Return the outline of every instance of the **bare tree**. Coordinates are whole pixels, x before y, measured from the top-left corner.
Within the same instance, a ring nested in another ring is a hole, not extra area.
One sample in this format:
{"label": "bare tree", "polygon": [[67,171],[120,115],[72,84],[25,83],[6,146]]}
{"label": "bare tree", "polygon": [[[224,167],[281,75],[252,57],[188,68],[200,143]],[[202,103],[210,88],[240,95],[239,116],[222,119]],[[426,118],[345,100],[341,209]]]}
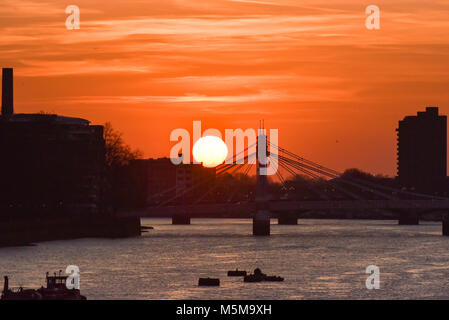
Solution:
{"label": "bare tree", "polygon": [[115,211],[125,203],[129,203],[129,193],[127,189],[132,178],[129,174],[129,169],[131,161],[142,157],[142,152],[137,149],[134,150],[124,142],[121,132],[115,130],[109,122],[104,124],[105,152],[106,171],[107,187],[107,198],[108,208],[113,211]]}
{"label": "bare tree", "polygon": [[139,158],[143,155],[141,151],[137,149],[133,150],[130,146],[125,143],[122,137],[122,133],[117,131],[112,127],[111,123],[107,122],[104,126],[104,135],[106,147],[106,163],[110,168],[114,168],[121,167],[128,165],[132,160]]}

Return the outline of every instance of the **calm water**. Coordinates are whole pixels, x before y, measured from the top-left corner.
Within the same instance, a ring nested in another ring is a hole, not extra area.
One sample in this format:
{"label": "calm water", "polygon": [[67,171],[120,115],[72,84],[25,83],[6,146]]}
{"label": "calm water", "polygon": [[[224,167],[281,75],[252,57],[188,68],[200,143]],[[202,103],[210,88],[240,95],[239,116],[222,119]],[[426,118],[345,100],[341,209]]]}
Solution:
{"label": "calm water", "polygon": [[[139,238],[114,240],[104,239],[87,239],[45,242],[32,247],[0,248],[0,275],[11,275],[11,286],[38,287],[43,284],[46,271],[56,271],[72,264],[81,268],[81,292],[90,299],[342,299],[348,298],[363,299],[449,298],[449,237],[441,237],[441,224],[424,222],[419,226],[398,226],[396,221],[352,221],[300,220],[299,226],[280,226],[272,224],[272,237],[256,238],[251,236],[251,220],[193,220],[191,226],[172,226],[169,220],[143,220],[143,225],[151,225],[155,228]],[[250,270],[259,267],[266,273],[285,276],[285,283],[243,283],[242,278],[226,278],[226,271],[235,268]],[[369,291],[365,288],[366,267],[373,264],[379,266],[381,273],[381,289]],[[221,284],[220,288],[200,288],[196,286],[199,277],[220,277]]]}

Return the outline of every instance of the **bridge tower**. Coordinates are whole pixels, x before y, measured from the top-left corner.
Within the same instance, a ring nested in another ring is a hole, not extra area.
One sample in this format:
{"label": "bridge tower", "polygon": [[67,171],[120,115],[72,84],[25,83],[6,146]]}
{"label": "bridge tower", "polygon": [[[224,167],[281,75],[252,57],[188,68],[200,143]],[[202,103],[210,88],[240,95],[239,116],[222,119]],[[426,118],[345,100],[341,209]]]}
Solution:
{"label": "bridge tower", "polygon": [[256,192],[255,198],[256,208],[256,212],[253,218],[253,236],[270,236],[270,217],[268,209],[268,194],[267,190],[268,186],[267,171],[268,157],[267,138],[265,130],[263,126],[259,131],[257,139],[256,169],[257,173]]}

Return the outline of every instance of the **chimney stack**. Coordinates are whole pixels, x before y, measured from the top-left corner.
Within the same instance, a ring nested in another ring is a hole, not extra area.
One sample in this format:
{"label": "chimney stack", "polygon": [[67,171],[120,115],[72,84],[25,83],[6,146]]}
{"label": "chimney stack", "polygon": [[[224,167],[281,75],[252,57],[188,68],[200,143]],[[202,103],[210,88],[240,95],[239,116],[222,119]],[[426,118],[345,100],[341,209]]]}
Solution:
{"label": "chimney stack", "polygon": [[13,103],[13,68],[3,68],[2,71],[2,116],[4,117],[8,117],[12,115],[13,115],[14,110]]}

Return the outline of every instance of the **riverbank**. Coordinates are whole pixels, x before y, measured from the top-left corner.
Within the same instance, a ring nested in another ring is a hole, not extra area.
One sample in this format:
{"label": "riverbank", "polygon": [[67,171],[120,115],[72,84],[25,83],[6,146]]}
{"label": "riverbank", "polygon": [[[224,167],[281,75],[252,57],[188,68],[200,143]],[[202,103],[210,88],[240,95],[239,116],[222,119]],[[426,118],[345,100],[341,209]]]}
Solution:
{"label": "riverbank", "polygon": [[6,220],[0,221],[0,247],[23,245],[28,245],[36,242],[56,240],[64,240],[80,238],[121,238],[132,237],[141,235],[141,229],[140,218],[134,217],[121,218],[113,217],[85,217],[53,218],[43,219],[32,219]]}

